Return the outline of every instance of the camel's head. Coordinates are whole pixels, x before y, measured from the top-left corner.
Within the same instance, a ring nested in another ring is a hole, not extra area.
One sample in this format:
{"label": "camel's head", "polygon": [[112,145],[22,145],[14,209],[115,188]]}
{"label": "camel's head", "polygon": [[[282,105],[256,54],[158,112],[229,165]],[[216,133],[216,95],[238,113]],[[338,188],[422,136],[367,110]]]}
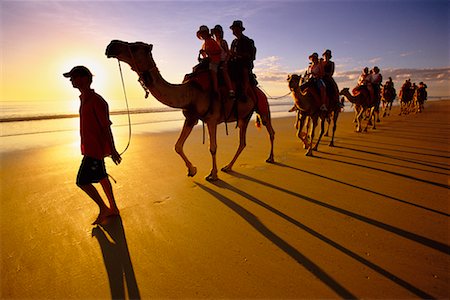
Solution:
{"label": "camel's head", "polygon": [[148,70],[155,67],[155,64],[152,57],[151,53],[152,49],[152,45],[141,42],[137,42],[131,43],[126,42],[117,40],[113,40],[107,47],[105,53],[108,58],[116,58],[121,61],[125,62],[130,65],[131,69],[138,73],[139,75]]}
{"label": "camel's head", "polygon": [[290,74],[287,79],[289,88],[292,92],[295,88],[299,87],[300,82],[301,78],[301,76],[296,74]]}
{"label": "camel's head", "polygon": [[349,93],[349,88],[343,88],[339,93],[339,95],[344,95]]}

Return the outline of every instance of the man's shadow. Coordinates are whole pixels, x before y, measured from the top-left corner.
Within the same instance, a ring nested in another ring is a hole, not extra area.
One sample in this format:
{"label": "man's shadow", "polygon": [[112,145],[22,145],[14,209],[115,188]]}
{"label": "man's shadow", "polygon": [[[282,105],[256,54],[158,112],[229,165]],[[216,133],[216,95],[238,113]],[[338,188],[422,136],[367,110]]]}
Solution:
{"label": "man's shadow", "polygon": [[102,251],[103,257],[109,280],[111,295],[112,299],[125,299],[126,294],[125,287],[126,286],[129,299],[141,299],[140,294],[130,256],[121,217],[119,216],[109,219],[108,225],[97,226],[92,229],[92,236],[96,236]]}

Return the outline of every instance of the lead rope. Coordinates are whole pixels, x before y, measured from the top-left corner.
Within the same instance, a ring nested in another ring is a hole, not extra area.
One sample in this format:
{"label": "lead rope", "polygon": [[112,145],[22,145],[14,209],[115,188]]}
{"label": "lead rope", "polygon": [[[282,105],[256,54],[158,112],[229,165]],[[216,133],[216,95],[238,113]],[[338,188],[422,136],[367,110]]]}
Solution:
{"label": "lead rope", "polygon": [[123,74],[120,62],[120,60],[118,60],[118,62],[121,78],[122,86],[124,94],[124,96],[126,104],[128,120],[128,142],[125,148],[120,154],[121,155],[125,153],[129,146],[131,141],[131,123],[130,114],[127,96],[124,81]]}
{"label": "lead rope", "polygon": [[[128,148],[130,144],[131,140],[131,123],[130,114],[127,96],[123,77],[123,73],[121,67],[120,60],[118,60],[118,63],[121,77],[122,85],[123,90],[126,104],[127,109],[128,121],[129,133],[128,138],[128,142],[125,148],[120,154],[121,157],[123,155]],[[117,184],[117,182],[114,177],[109,174],[106,174],[115,182],[113,183]]]}

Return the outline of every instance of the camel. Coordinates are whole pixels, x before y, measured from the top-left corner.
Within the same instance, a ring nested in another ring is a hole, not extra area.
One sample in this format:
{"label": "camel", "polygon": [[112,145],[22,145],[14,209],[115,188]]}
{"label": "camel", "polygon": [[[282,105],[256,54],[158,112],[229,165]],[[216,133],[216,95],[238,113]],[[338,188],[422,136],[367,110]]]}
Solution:
{"label": "camel", "polygon": [[413,111],[414,111],[415,99],[414,100],[415,96],[416,89],[410,86],[404,84],[401,89],[399,94],[400,104],[400,111],[399,115],[405,114],[406,115]]}
{"label": "camel", "polygon": [[270,163],[274,162],[273,146],[275,133],[272,126],[267,98],[259,88],[254,87],[254,93],[246,90],[246,95],[256,95],[258,99],[247,96],[247,101],[236,101],[228,98],[228,89],[222,86],[221,91],[223,101],[217,97],[213,97],[211,91],[202,89],[199,85],[192,82],[187,82],[180,84],[172,84],[167,82],[160,73],[152,56],[153,45],[140,42],[130,43],[118,40],[114,40],[107,46],[106,53],[107,58],[115,58],[130,65],[131,69],[139,75],[139,81],[146,92],[150,92],[158,101],[170,107],[182,109],[185,119],[180,135],[175,145],[175,150],[185,162],[190,177],[195,176],[198,169],[192,164],[183,151],[183,147],[194,126],[201,120],[207,125],[209,137],[209,149],[212,159],[212,168],[210,173],[205,179],[209,181],[218,180],[218,172],[216,159],[217,145],[216,137],[217,125],[223,122],[236,122],[239,129],[239,146],[230,163],[220,170],[230,172],[237,159],[246,146],[246,131],[253,112],[257,111],[258,117],[266,127],[269,135],[271,147],[269,156],[266,162]]}
{"label": "camel", "polygon": [[395,100],[396,96],[396,91],[394,87],[386,83],[383,87],[381,92],[382,98],[383,113],[383,117],[389,116],[392,109],[393,101]]}
{"label": "camel", "polygon": [[[334,146],[334,139],[336,128],[337,119],[341,108],[336,105],[330,105],[330,109],[329,112],[324,112],[320,110],[320,106],[316,100],[317,92],[311,87],[309,87],[304,90],[300,87],[303,83],[304,77],[296,74],[288,75],[287,81],[293,97],[295,106],[297,113],[297,118],[295,127],[297,128],[297,136],[302,140],[307,151],[305,155],[308,156],[313,156],[313,150],[317,151],[321,139],[324,133],[324,124],[326,119],[333,119],[333,126],[332,137],[329,146]],[[321,120],[321,129],[317,143],[313,146],[314,137],[319,117]],[[302,131],[306,121],[307,128],[311,127],[309,121],[312,121],[312,124],[309,136],[308,135],[308,128],[306,135]]]}
{"label": "camel", "polygon": [[[349,92],[349,88],[343,88],[339,94],[344,96],[348,101],[354,104],[355,108],[355,119],[357,124],[356,129],[357,132],[362,132],[362,127],[361,120],[365,111],[368,110],[369,112],[369,116],[368,121],[364,130],[366,133],[368,126],[372,123],[371,121],[374,116],[374,111],[376,103],[373,103],[370,98],[370,95],[368,91],[364,89],[357,94],[353,95]],[[376,129],[376,123],[374,119],[373,124],[373,129]]]}

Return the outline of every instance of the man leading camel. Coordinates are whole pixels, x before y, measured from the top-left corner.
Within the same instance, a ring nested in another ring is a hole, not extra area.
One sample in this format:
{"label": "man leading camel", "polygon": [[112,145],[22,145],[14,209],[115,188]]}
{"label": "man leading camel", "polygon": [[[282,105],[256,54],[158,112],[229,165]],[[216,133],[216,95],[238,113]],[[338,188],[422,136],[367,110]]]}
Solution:
{"label": "man leading camel", "polygon": [[[72,83],[73,87],[79,89],[80,93],[80,123],[81,151],[83,155],[83,159],[77,177],[77,184],[99,207],[100,211],[98,216],[92,225],[101,224],[110,216],[119,214],[111,186],[105,167],[104,157],[111,155],[113,162],[118,165],[121,161],[121,158],[115,147],[114,141],[110,126],[112,124],[109,118],[109,111],[107,102],[90,87],[92,80],[92,74],[89,69],[83,66],[76,66],[69,72],[63,74],[64,77],[69,78]],[[109,201],[110,207],[107,206],[93,184],[99,181]]]}

